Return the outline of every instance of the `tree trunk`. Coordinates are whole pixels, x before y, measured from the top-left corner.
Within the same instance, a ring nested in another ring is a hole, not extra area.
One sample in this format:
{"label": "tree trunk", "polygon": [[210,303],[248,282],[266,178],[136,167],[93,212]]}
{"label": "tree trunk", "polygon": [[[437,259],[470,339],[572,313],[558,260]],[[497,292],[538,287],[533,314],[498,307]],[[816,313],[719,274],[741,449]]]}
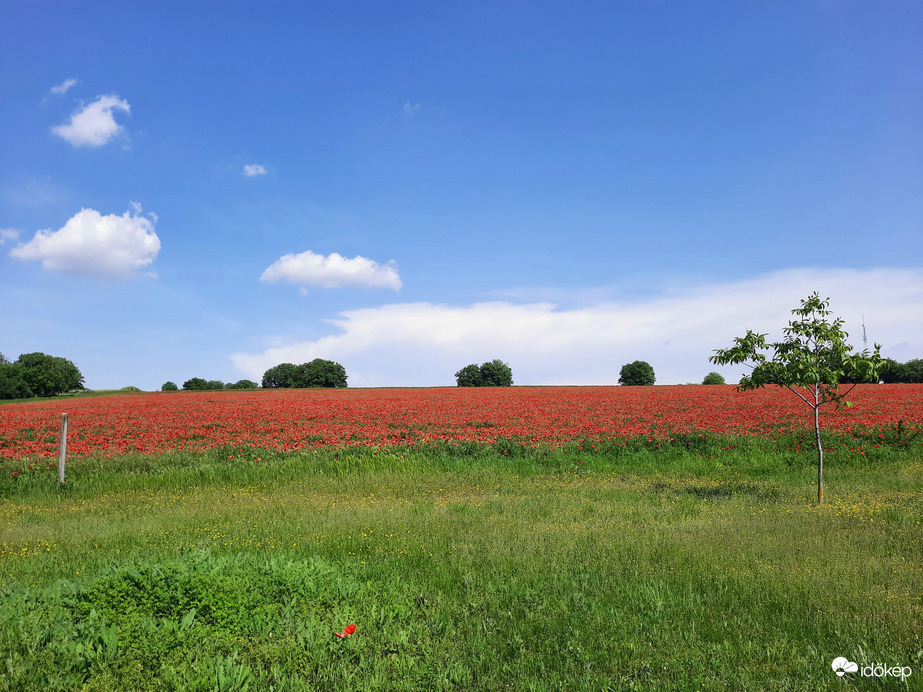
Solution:
{"label": "tree trunk", "polygon": [[823,450],[821,441],[819,419],[819,405],[816,401],[814,408],[814,417],[815,435],[818,457],[818,504],[823,505]]}

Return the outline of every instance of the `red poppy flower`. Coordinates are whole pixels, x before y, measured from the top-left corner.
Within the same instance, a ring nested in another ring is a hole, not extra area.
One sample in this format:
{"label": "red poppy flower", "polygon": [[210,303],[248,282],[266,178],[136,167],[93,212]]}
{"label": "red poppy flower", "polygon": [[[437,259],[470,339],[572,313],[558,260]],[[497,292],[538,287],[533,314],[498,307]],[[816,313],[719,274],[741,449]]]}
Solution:
{"label": "red poppy flower", "polygon": [[335,636],[342,639],[354,633],[357,628],[356,624],[351,624],[344,628],[343,632],[335,632]]}

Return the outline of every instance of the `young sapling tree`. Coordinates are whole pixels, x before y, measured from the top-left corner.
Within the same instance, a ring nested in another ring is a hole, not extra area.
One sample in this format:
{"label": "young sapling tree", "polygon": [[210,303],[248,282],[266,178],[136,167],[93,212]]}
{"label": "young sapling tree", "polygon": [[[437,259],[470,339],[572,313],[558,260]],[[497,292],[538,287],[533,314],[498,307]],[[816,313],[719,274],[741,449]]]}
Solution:
{"label": "young sapling tree", "polygon": [[[866,349],[856,354],[852,353],[853,347],[845,342],[849,334],[843,330],[843,320],[839,317],[830,322],[829,299],[822,300],[816,291],[791,312],[795,317],[783,331],[784,338],[782,342],[767,343],[765,335],[748,330],[744,337],[737,337],[732,348],[716,350],[709,360],[717,365],[746,364],[752,369],[750,374],[742,377],[736,389],[740,391],[754,390],[770,384],[784,387],[795,394],[812,409],[817,455],[818,483],[818,504],[823,504],[823,449],[821,439],[820,408],[827,404],[851,406],[845,398],[859,382],[878,382],[880,375],[887,367],[880,355],[880,345],[876,344],[871,353]],[[852,382],[846,391],[841,390],[840,383],[846,380]]]}

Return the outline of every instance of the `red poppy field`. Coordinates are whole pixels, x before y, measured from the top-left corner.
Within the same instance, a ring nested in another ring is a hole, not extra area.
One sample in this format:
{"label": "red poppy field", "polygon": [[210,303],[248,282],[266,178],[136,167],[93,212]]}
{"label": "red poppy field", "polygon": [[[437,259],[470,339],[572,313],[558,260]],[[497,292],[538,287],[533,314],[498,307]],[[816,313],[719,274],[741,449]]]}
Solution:
{"label": "red poppy field", "polygon": [[[652,387],[556,387],[472,389],[460,388],[230,391],[132,394],[3,405],[0,409],[0,460],[58,455],[59,413],[69,413],[68,455],[78,457],[242,447],[284,452],[323,447],[426,445],[497,442],[506,439],[525,446],[555,448],[571,445],[616,444],[626,440],[648,437],[653,441],[669,441],[673,436],[706,433],[719,436],[757,436],[776,440],[810,428],[810,409],[790,392],[775,388],[740,394],[730,386],[660,386]],[[862,385],[849,395],[854,406],[838,410],[830,405],[823,410],[823,428],[850,446],[892,444],[890,431],[913,432],[923,428],[923,385]]]}

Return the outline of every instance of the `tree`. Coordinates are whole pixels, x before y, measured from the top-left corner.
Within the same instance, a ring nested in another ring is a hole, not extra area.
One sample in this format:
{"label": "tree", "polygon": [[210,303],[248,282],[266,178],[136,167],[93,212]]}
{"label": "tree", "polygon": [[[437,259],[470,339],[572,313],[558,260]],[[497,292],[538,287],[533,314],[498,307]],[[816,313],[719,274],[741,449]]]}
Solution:
{"label": "tree", "polygon": [[512,370],[508,364],[498,359],[495,359],[491,361],[483,363],[480,367],[480,371],[482,379],[482,386],[490,386],[494,387],[501,386],[511,386],[513,382]]}
{"label": "tree", "polygon": [[902,364],[902,377],[901,381],[907,383],[923,383],[923,359],[912,359]]}
{"label": "tree", "polygon": [[184,382],[183,386],[183,390],[194,391],[204,391],[209,389],[209,383],[204,378],[194,377]]}
{"label": "tree", "polygon": [[720,374],[716,372],[709,372],[704,378],[702,384],[705,385],[723,385],[726,383],[724,377]]}
{"label": "tree", "polygon": [[648,362],[638,360],[631,363],[623,365],[621,369],[618,381],[620,385],[635,386],[649,386],[655,383],[655,375],[653,367]]}
{"label": "tree", "polygon": [[457,386],[464,387],[497,386],[511,386],[513,382],[512,371],[509,364],[497,359],[478,365],[472,364],[465,366],[455,374]]}
{"label": "tree", "polygon": [[263,388],[292,388],[325,387],[337,388],[346,387],[348,377],[344,368],[341,364],[331,361],[318,358],[300,365],[289,363],[280,364],[269,369],[263,374],[262,383]]}
{"label": "tree", "polygon": [[0,366],[5,365],[11,364],[9,360],[1,353],[0,354]]}
{"label": "tree", "polygon": [[456,380],[459,387],[478,387],[483,385],[483,380],[479,366],[475,364],[468,364],[455,373]]}
{"label": "tree", "polygon": [[293,382],[295,379],[297,366],[291,363],[283,363],[270,368],[264,372],[262,379],[262,388],[289,388],[294,386]]}
{"label": "tree", "polygon": [[78,368],[69,360],[37,352],[20,355],[15,364],[19,369],[22,378],[32,392],[33,396],[42,397],[49,397],[84,387],[84,379]]}
{"label": "tree", "polygon": [[314,387],[337,388],[347,387],[347,375],[345,369],[341,364],[328,360],[318,358],[297,367],[296,387]]}
{"label": "tree", "polygon": [[18,366],[8,361],[5,363],[0,364],[0,399],[13,399],[28,398],[33,396],[32,390],[23,378],[21,370]]}
{"label": "tree", "polygon": [[899,383],[904,381],[904,367],[901,363],[889,358],[885,358],[883,361],[884,370],[881,375],[881,380],[885,383]]}
{"label": "tree", "polygon": [[[745,336],[735,338],[734,347],[716,350],[709,360],[719,365],[745,364],[752,369],[750,374],[742,377],[736,389],[740,391],[754,390],[769,385],[784,387],[796,395],[812,409],[818,460],[818,505],[823,503],[823,449],[821,441],[820,407],[827,404],[852,405],[845,398],[859,382],[877,382],[882,371],[886,367],[880,355],[880,346],[876,344],[872,353],[867,350],[852,355],[853,346],[846,343],[848,335],[842,328],[844,321],[839,318],[829,322],[829,298],[822,300],[816,292],[801,302],[801,307],[791,310],[795,318],[783,329],[784,341],[767,343],[765,334],[758,334],[748,330]],[[840,391],[839,386],[845,377],[855,381],[846,391]],[[766,355],[767,350],[772,352],[771,358]]]}
{"label": "tree", "polygon": [[243,379],[233,384],[229,383],[226,386],[227,389],[251,389],[258,388],[259,385],[255,382],[251,380],[247,379]]}
{"label": "tree", "polygon": [[162,386],[161,391],[177,391],[179,388],[175,383],[171,381],[166,381]]}

